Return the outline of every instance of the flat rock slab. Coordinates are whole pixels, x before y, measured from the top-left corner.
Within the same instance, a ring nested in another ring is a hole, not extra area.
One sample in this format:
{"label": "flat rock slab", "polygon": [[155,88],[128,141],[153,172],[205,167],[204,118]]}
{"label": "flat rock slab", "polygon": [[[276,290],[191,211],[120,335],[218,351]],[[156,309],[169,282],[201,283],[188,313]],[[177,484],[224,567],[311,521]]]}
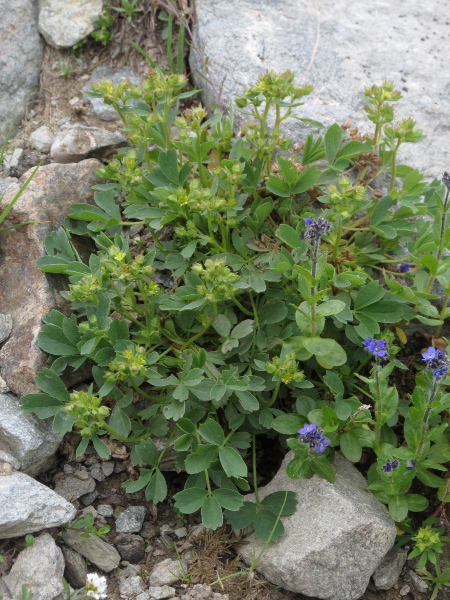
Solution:
{"label": "flat rock slab", "polygon": [[[0,349],[0,364],[2,376],[9,388],[18,396],[39,391],[34,383],[35,376],[45,365],[45,354],[38,348],[37,339],[44,318],[53,308],[61,309],[67,305],[58,291],[67,287],[66,278],[46,275],[36,268],[36,259],[45,255],[44,242],[46,235],[58,228],[66,216],[70,204],[82,202],[93,202],[92,186],[100,182],[95,173],[102,164],[94,158],[68,165],[52,164],[41,167],[4,222],[5,227],[18,224],[28,220],[38,220],[38,224],[25,226],[2,234],[0,238],[0,304],[2,312],[10,314],[13,320],[12,334]],[[8,187],[0,204],[0,213],[12,199],[32,171],[27,171],[18,183]]]}
{"label": "flat rock slab", "polygon": [[1,56],[0,65],[0,143],[1,145],[10,131],[14,134],[27,110],[37,91],[43,56],[43,41],[37,30],[38,9],[36,0],[0,0],[0,9],[2,17],[0,23]]}
{"label": "flat rock slab", "polygon": [[62,580],[64,569],[64,560],[62,552],[48,533],[43,533],[35,540],[34,544],[20,552],[10,572],[3,580],[14,599],[22,598],[22,586],[26,586],[33,595],[33,600],[57,600],[64,590]]}
{"label": "flat rock slab", "polygon": [[57,133],[52,143],[50,153],[53,161],[59,163],[74,163],[89,158],[94,158],[107,157],[116,153],[118,148],[127,144],[126,138],[118,132],[111,132],[101,128],[76,125],[62,130]]}
{"label": "flat rock slab", "polygon": [[90,561],[94,565],[103,571],[109,572],[118,567],[121,559],[119,554],[115,548],[97,536],[90,534],[88,538],[81,537],[82,532],[69,529],[64,536],[64,542],[71,548]]}
{"label": "flat rock slab", "polygon": [[95,26],[93,20],[101,15],[103,10],[103,0],[40,0],[39,11],[39,31],[50,45],[58,49],[65,48],[69,48],[86,37],[94,30]]}
{"label": "flat rock slab", "polygon": [[17,537],[52,527],[58,527],[72,520],[76,512],[74,506],[50,489],[27,475],[19,472],[14,472],[9,475],[0,476],[0,496],[2,500],[0,511],[0,539]]}
{"label": "flat rock slab", "polygon": [[77,477],[81,473],[69,474],[62,474],[59,476],[55,477],[55,492],[69,501],[73,501],[81,497],[94,491],[95,489],[95,481],[85,470],[82,474],[86,477]]}
{"label": "flat rock slab", "polygon": [[34,476],[40,473],[49,466],[49,462],[55,453],[63,437],[52,433],[52,420],[41,420],[33,415],[24,415],[19,399],[11,393],[0,393],[0,449],[13,457],[20,463],[20,469],[27,474]]}
{"label": "flat rock slab", "polygon": [[[296,492],[298,504],[296,512],[292,516],[282,518],[286,533],[278,542],[269,545],[263,554],[257,568],[267,580],[287,590],[326,600],[357,600],[364,593],[372,574],[394,543],[396,534],[395,526],[386,509],[368,489],[364,478],[349,461],[337,454],[333,464],[336,474],[336,482],[331,484],[315,476],[310,479],[290,480],[286,474],[286,466],[293,456],[291,452],[285,457],[278,473],[270,483],[260,490],[260,498],[279,490]],[[264,544],[253,535],[248,537],[249,544],[242,547],[241,552],[244,562],[251,564],[253,556],[258,556]]]}
{"label": "flat rock slab", "polygon": [[[350,116],[363,132],[373,132],[373,125],[364,117],[362,96],[364,88],[387,79],[393,81],[405,98],[396,106],[396,118],[412,117],[428,137],[421,144],[403,144],[399,155],[400,161],[422,170],[429,177],[440,177],[450,162],[449,132],[450,86],[446,53],[442,49],[450,40],[450,22],[446,3],[439,0],[403,3],[378,0],[356,7],[354,0],[238,0],[197,0],[197,41],[208,60],[209,73],[217,91],[223,84],[222,97],[225,105],[256,81],[259,75],[269,69],[282,72],[288,69],[294,72],[298,84],[311,83],[314,87],[313,95],[305,98],[305,105],[294,110],[296,115],[315,119],[328,126],[334,122],[341,124]],[[212,87],[199,73],[205,74],[205,68],[195,51],[191,51],[190,62],[196,86],[204,90],[203,100],[209,108],[218,101]],[[311,128],[290,119],[286,126],[288,136],[299,142]]]}

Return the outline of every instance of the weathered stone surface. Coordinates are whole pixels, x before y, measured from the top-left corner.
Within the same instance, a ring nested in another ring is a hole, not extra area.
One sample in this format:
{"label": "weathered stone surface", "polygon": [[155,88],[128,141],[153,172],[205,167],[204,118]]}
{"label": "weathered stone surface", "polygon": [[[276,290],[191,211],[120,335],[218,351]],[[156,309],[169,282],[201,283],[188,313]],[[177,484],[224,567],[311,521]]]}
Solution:
{"label": "weathered stone surface", "polygon": [[3,343],[9,336],[11,332],[12,328],[12,319],[11,315],[7,314],[0,314],[0,343]]}
{"label": "weathered stone surface", "polygon": [[84,474],[87,476],[81,478],[77,475],[81,473],[69,474],[62,474],[55,477],[55,492],[69,501],[73,501],[85,495],[94,491],[95,487],[95,482],[93,478],[89,476],[85,470]]}
{"label": "weathered stone surface", "polygon": [[[0,237],[0,304],[2,311],[11,314],[13,321],[12,335],[0,350],[1,375],[11,390],[19,396],[37,391],[34,381],[35,374],[45,365],[45,355],[38,349],[37,338],[43,319],[52,308],[61,308],[66,305],[59,292],[67,283],[53,275],[49,277],[36,268],[36,259],[45,254],[44,237],[57,228],[66,216],[68,207],[75,202],[92,202],[93,195],[92,186],[100,182],[94,173],[102,164],[93,158],[79,163],[70,165],[51,164],[41,167],[4,222],[4,226],[15,225],[27,220],[39,220],[39,223],[3,233]],[[0,205],[0,213],[19,190],[20,184],[12,184],[7,190]],[[19,183],[25,181],[30,172],[24,174]]]}
{"label": "weathered stone surface", "polygon": [[40,0],[38,28],[48,44],[58,49],[63,48],[69,48],[90,34],[94,29],[94,25],[93,20],[102,14],[103,6],[103,0]]}
{"label": "weathered stone surface", "polygon": [[[255,83],[259,74],[271,69],[281,73],[288,68],[295,73],[297,82],[313,84],[314,93],[305,99],[305,105],[294,110],[297,116],[316,119],[328,126],[334,122],[342,123],[349,117],[364,131],[373,131],[373,125],[368,122],[362,109],[364,88],[387,79],[392,79],[405,98],[396,106],[396,118],[413,117],[428,136],[421,144],[404,144],[400,151],[399,160],[422,170],[430,177],[440,176],[448,168],[449,158],[448,144],[450,101],[446,56],[442,49],[442,40],[448,39],[449,31],[447,5],[437,0],[408,4],[375,0],[358,12],[353,0],[322,0],[318,3],[305,0],[198,0],[196,4],[197,41],[208,60],[209,73],[216,89],[223,87],[222,96],[225,106],[245,88]],[[195,52],[191,50],[190,63],[195,85],[202,89],[204,102],[210,107],[218,100],[212,88],[199,73],[205,73],[204,65]],[[291,119],[286,127],[295,142],[305,137],[308,127]],[[414,31],[415,44],[408,43]]]}
{"label": "weathered stone surface", "polygon": [[53,137],[51,130],[45,124],[31,133],[29,139],[29,143],[31,147],[40,152],[47,153],[51,150],[50,149]]}
{"label": "weathered stone surface", "polygon": [[120,597],[124,599],[128,599],[133,600],[138,594],[144,592],[145,588],[144,580],[139,576],[133,576],[128,578],[121,578],[119,581],[119,589]]}
{"label": "weathered stone surface", "polygon": [[165,585],[163,586],[159,586],[149,587],[148,591],[150,596],[154,600],[164,600],[173,596],[176,594],[175,588]]}
{"label": "weathered stone surface", "polygon": [[0,23],[1,56],[0,65],[0,145],[12,129],[13,136],[36,93],[38,85],[43,56],[43,41],[40,37],[37,28],[38,11],[37,4],[34,0],[0,0],[0,8],[2,16]]}
{"label": "weathered stone surface", "polygon": [[183,577],[183,571],[186,572],[186,565],[182,558],[181,565],[179,560],[173,560],[169,558],[157,564],[153,569],[149,576],[148,581],[149,586],[158,586],[171,585]]}
{"label": "weathered stone surface", "polygon": [[116,529],[117,533],[137,533],[141,530],[145,517],[147,511],[145,507],[141,506],[131,506],[124,511],[120,514],[116,521]]}
{"label": "weathered stone surface", "polygon": [[229,597],[228,594],[221,594],[213,591],[209,585],[203,584],[197,584],[190,588],[185,596],[186,600],[228,600]]}
{"label": "weathered stone surface", "polygon": [[139,535],[122,533],[117,536],[114,541],[115,546],[119,552],[122,559],[127,561],[133,564],[137,563],[143,559],[145,555],[145,543],[143,538]]}
{"label": "weathered stone surface", "polygon": [[[283,518],[286,533],[278,542],[268,545],[258,565],[258,570],[267,580],[288,590],[322,599],[337,600],[357,600],[364,592],[372,574],[394,543],[396,532],[395,525],[385,508],[368,489],[364,478],[349,461],[337,454],[333,464],[336,474],[336,482],[331,484],[315,476],[311,479],[290,480],[286,474],[286,467],[292,456],[291,451],[285,458],[277,474],[269,484],[260,490],[261,499],[273,492],[283,490],[296,492],[298,502],[297,511],[291,516]],[[241,551],[244,561],[249,565],[252,560],[252,551],[259,555],[263,545],[253,534],[248,538],[249,544],[242,547]]]}
{"label": "weathered stone surface", "polygon": [[[123,67],[116,70],[111,68],[106,65],[103,65],[98,67],[94,70],[88,83],[83,87],[83,91],[90,91],[92,84],[100,81],[104,78],[112,81],[115,85],[119,84],[122,80],[127,79],[132,83],[136,85],[140,85],[142,81],[140,76],[127,67]],[[112,106],[105,104],[101,98],[87,98],[92,105],[94,112],[99,119],[105,121],[116,121],[121,119],[118,114]]]}
{"label": "weathered stone surface", "polygon": [[127,143],[126,139],[120,132],[111,132],[105,129],[76,125],[69,128],[64,129],[57,133],[53,141],[50,152],[53,161],[59,163],[72,163],[93,157],[106,157],[116,153],[117,149]]}
{"label": "weathered stone surface", "polygon": [[386,590],[392,588],[395,584],[397,582],[407,558],[407,551],[403,549],[395,550],[389,551],[379,566],[378,566],[373,575],[373,582],[377,588]]}
{"label": "weathered stone surface", "polygon": [[11,475],[0,476],[0,496],[2,500],[0,514],[0,539],[22,536],[30,533],[48,528],[60,526],[74,518],[76,511],[74,507],[60,496],[50,489],[23,473],[13,471]]}
{"label": "weathered stone surface", "polygon": [[27,586],[28,590],[33,593],[33,600],[56,600],[64,590],[62,580],[64,569],[64,560],[62,552],[48,533],[42,533],[35,541],[33,545],[24,549],[18,556],[9,574],[3,578],[14,599],[22,597],[21,591],[23,584]]}
{"label": "weathered stone surface", "polygon": [[97,536],[91,535],[87,538],[80,537],[82,532],[69,529],[64,536],[64,542],[70,547],[89,560],[93,564],[103,571],[109,572],[118,567],[121,559],[119,554],[115,548]]}
{"label": "weathered stone surface", "polygon": [[5,463],[6,463],[12,466],[14,470],[19,470],[21,466],[21,463],[14,457],[8,453],[2,450],[0,450],[0,462]]}
{"label": "weathered stone surface", "polygon": [[86,581],[87,569],[86,563],[80,554],[71,549],[63,545],[62,550],[65,561],[65,565],[64,576],[71,586],[76,589],[83,587]]}
{"label": "weathered stone surface", "polygon": [[25,415],[21,408],[21,404],[17,397],[10,393],[4,394],[0,392],[0,449],[11,455],[20,462],[22,471],[31,475],[36,475],[46,468],[60,443],[62,438],[52,432],[51,420],[41,420],[32,415]]}

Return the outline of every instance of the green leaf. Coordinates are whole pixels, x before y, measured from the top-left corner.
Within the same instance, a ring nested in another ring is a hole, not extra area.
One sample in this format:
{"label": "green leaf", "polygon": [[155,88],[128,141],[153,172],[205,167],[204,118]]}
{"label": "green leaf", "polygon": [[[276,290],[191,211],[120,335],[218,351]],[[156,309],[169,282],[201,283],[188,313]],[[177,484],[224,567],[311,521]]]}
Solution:
{"label": "green leaf", "polygon": [[286,473],[289,478],[295,480],[299,479],[303,477],[309,477],[312,473],[310,466],[310,462],[306,458],[300,457],[296,457],[287,464]]}
{"label": "green leaf", "polygon": [[336,394],[344,394],[344,385],[342,381],[339,376],[331,371],[328,371],[323,378],[323,380],[329,388]]}
{"label": "green leaf", "polygon": [[188,474],[195,474],[208,469],[215,460],[216,460],[218,451],[217,446],[209,445],[200,445],[195,452],[191,453],[186,459],[185,464],[185,469]]}
{"label": "green leaf", "polygon": [[301,239],[298,233],[290,226],[285,224],[281,224],[277,231],[277,236],[281,241],[287,245],[292,248],[296,248],[302,245]]}
{"label": "green leaf", "polygon": [[416,475],[418,479],[428,487],[436,488],[440,488],[442,485],[442,479],[431,472],[427,470],[419,470]]}
{"label": "green leaf", "polygon": [[116,405],[111,414],[109,421],[109,426],[116,431],[119,435],[123,437],[127,437],[131,430],[131,423],[129,418],[117,404]]}
{"label": "green leaf", "polygon": [[232,511],[238,511],[243,505],[243,499],[242,495],[238,492],[231,489],[222,488],[213,491],[213,496],[220,504],[222,508]]}
{"label": "green leaf", "polygon": [[155,444],[151,439],[147,438],[146,440],[142,440],[134,446],[134,452],[139,460],[136,463],[134,459],[132,464],[137,464],[147,466],[154,466],[158,464],[159,456],[159,452]]}
{"label": "green leaf", "polygon": [[223,522],[223,518],[222,509],[220,504],[218,500],[214,497],[208,497],[202,505],[201,510],[202,523],[207,529],[215,530],[222,526]]}
{"label": "green leaf", "polygon": [[329,461],[323,456],[314,456],[310,463],[311,468],[313,472],[330,483],[334,483],[336,479],[335,473],[333,468]]}
{"label": "green leaf", "polygon": [[242,391],[236,390],[235,393],[238,398],[239,402],[244,410],[249,412],[253,412],[259,409],[259,403],[256,397],[250,392],[246,391]]}
{"label": "green leaf", "polygon": [[324,142],[327,159],[331,166],[334,162],[336,157],[340,146],[343,139],[343,134],[341,129],[339,125],[333,124],[327,131],[324,138]]}
{"label": "green leaf", "polygon": [[145,497],[147,501],[152,501],[155,503],[161,502],[165,500],[167,496],[167,484],[165,478],[159,469],[155,469],[155,471],[152,476],[148,485],[145,492]]}
{"label": "green leaf", "polygon": [[268,510],[260,510],[257,514],[254,520],[254,529],[256,536],[264,542],[270,541],[275,543],[285,532],[284,526],[278,516]]}
{"label": "green leaf", "polygon": [[388,506],[389,512],[394,521],[399,522],[403,521],[407,517],[408,513],[408,503],[406,497],[403,495],[397,495],[389,498]]}
{"label": "green leaf", "polygon": [[295,513],[297,506],[297,500],[295,492],[291,491],[277,491],[279,492],[274,492],[265,497],[262,501],[262,505],[267,509],[277,515],[281,512],[281,516],[287,516]]}
{"label": "green leaf", "polygon": [[340,447],[341,451],[345,458],[349,460],[354,463],[358,462],[360,460],[362,453],[362,446],[354,430],[344,432],[339,439]]}
{"label": "green leaf", "polygon": [[138,480],[130,480],[123,483],[123,486],[128,493],[134,493],[142,489],[147,486],[153,474],[153,469],[141,469],[140,476]]}
{"label": "green leaf", "polygon": [[228,446],[227,446],[219,449],[219,458],[223,469],[228,477],[247,477],[247,467],[244,461],[239,453],[233,448]]}
{"label": "green leaf", "polygon": [[192,514],[201,508],[208,496],[208,492],[204,489],[193,487],[184,490],[174,495],[175,503],[174,507],[184,514]]}
{"label": "green leaf", "polygon": [[428,499],[421,495],[417,494],[406,494],[406,499],[408,506],[408,510],[414,512],[422,512],[428,507],[429,503]]}
{"label": "green leaf", "polygon": [[383,289],[376,281],[372,281],[361,288],[356,297],[354,303],[355,310],[359,310],[373,304],[377,302],[386,295],[385,291]]}
{"label": "green leaf", "polygon": [[58,356],[70,356],[78,353],[78,349],[68,340],[63,331],[62,328],[50,324],[46,324],[43,329],[38,335],[38,343],[40,348],[45,352]]}
{"label": "green leaf", "polygon": [[52,428],[54,433],[63,436],[72,430],[73,425],[75,421],[75,417],[66,413],[66,412],[60,410],[55,416],[53,422]]}
{"label": "green leaf", "polygon": [[303,340],[304,346],[306,349],[317,357],[321,365],[327,368],[334,366],[339,366],[345,364],[347,357],[343,348],[334,339],[328,338],[322,338],[316,337],[308,338],[304,337]]}
{"label": "green leaf", "polygon": [[94,448],[99,456],[101,458],[108,459],[110,456],[110,451],[108,447],[97,435],[98,434],[92,434],[91,438]]}
{"label": "green leaf", "polygon": [[36,375],[35,381],[38,387],[44,392],[48,394],[52,397],[63,402],[70,402],[70,397],[65,384],[62,381],[51,369],[44,369]]}
{"label": "green leaf", "polygon": [[252,502],[243,502],[242,507],[237,511],[231,511],[225,510],[224,514],[229,524],[235,529],[243,529],[247,527],[253,523],[256,516],[257,510],[256,504]]}
{"label": "green leaf", "polygon": [[319,179],[321,175],[321,171],[318,170],[317,167],[313,166],[303,170],[298,176],[297,174],[297,180],[292,189],[291,188],[291,193],[296,194],[300,194],[306,191],[312,187]]}
{"label": "green leaf", "polygon": [[177,152],[173,149],[163,153],[162,151],[159,155],[158,162],[162,172],[169,182],[173,183],[174,185],[178,186],[179,182],[178,163]]}
{"label": "green leaf", "polygon": [[346,307],[345,303],[339,300],[328,300],[318,305],[316,309],[316,316],[329,316],[337,314],[344,310]]}
{"label": "green leaf", "polygon": [[280,433],[285,434],[297,434],[299,429],[303,427],[306,421],[306,418],[297,414],[285,414],[278,416],[272,421],[271,428]]}
{"label": "green leaf", "polygon": [[395,203],[391,196],[388,195],[379,200],[376,205],[373,212],[370,220],[370,224],[374,226],[378,225],[384,221],[390,220],[391,216],[389,210]]}
{"label": "green leaf", "polygon": [[223,338],[228,338],[231,330],[232,325],[228,318],[224,315],[218,315],[218,316],[213,323],[212,326]]}
{"label": "green leaf", "polygon": [[225,436],[221,426],[213,419],[209,418],[198,428],[198,432],[203,439],[210,444],[214,444],[218,446],[222,445],[225,439]]}
{"label": "green leaf", "polygon": [[25,414],[34,413],[41,419],[52,417],[58,413],[64,407],[64,402],[58,399],[52,397],[47,394],[35,393],[37,394],[27,394],[21,398],[22,409]]}
{"label": "green leaf", "polygon": [[231,338],[237,339],[241,339],[249,335],[253,332],[254,326],[254,321],[251,319],[246,319],[234,327],[231,333]]}

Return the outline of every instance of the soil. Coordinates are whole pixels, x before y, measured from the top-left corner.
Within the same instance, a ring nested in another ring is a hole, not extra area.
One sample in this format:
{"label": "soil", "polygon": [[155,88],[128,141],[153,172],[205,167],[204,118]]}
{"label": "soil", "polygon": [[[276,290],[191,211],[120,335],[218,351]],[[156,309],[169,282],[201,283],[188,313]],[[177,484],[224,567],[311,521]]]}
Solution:
{"label": "soil", "polygon": [[[168,67],[165,49],[166,42],[162,38],[163,23],[156,17],[152,0],[144,0],[141,4],[145,11],[130,21],[116,14],[114,27],[116,31],[110,43],[104,47],[89,39],[77,53],[46,46],[38,96],[34,104],[30,107],[19,131],[9,143],[9,149],[19,147],[24,149],[19,165],[11,175],[18,177],[41,161],[45,164],[51,160],[27,146],[30,133],[45,124],[55,133],[64,118],[72,122],[114,130],[118,127],[117,123],[100,121],[95,115],[88,100],[84,98],[81,90],[89,79],[94,69],[103,64],[116,68],[126,65],[144,77],[150,65],[132,47],[130,42],[135,41],[163,70]],[[155,564],[167,558],[177,558],[177,552],[190,551],[191,556],[187,579],[175,586],[177,595],[182,596],[188,591],[190,584],[213,582],[243,568],[239,558],[239,545],[245,542],[225,527],[215,532],[204,531],[197,536],[178,539],[173,533],[174,529],[185,526],[190,530],[199,524],[198,517],[178,514],[169,500],[157,506],[145,500],[143,491],[127,495],[122,485],[125,480],[138,477],[130,462],[127,449],[119,444],[113,453],[115,464],[114,473],[104,481],[97,483],[98,496],[93,503],[94,508],[100,503],[114,505],[115,516],[110,518],[97,517],[95,526],[109,525],[111,530],[104,539],[114,544],[114,520],[122,509],[134,505],[147,506],[147,533],[145,558],[138,566],[146,577]],[[230,600],[309,600],[306,596],[278,589],[256,575],[250,579],[243,576],[230,578],[213,586],[214,591],[229,595]],[[419,594],[410,583],[409,571],[414,568],[414,561],[408,561],[396,586],[389,591],[376,590],[371,583],[361,600],[425,600],[431,594]],[[73,453],[77,443],[76,434],[69,434],[65,439],[55,460],[55,467],[40,478],[42,482],[52,487],[55,474],[84,462],[88,468],[94,457],[88,454],[76,460]],[[14,558],[24,546],[24,538],[16,540],[4,540],[0,545],[3,562],[0,566],[0,575],[8,572]],[[121,569],[108,575],[108,599],[119,600],[118,581]],[[182,478],[175,471],[167,475],[172,494],[182,489]],[[265,473],[267,481],[275,473],[282,459],[282,453]],[[440,564],[444,567],[450,563],[450,548],[448,544]],[[448,587],[437,596],[437,600],[450,600],[450,591]],[[120,0],[111,0],[111,6],[121,6]],[[77,500],[80,510],[85,507]]]}

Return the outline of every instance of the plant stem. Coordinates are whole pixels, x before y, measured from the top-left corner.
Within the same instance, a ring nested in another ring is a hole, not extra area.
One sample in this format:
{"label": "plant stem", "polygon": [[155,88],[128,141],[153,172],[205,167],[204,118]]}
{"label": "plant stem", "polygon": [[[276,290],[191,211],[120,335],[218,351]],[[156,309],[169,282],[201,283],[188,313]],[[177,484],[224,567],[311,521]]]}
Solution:
{"label": "plant stem", "polygon": [[181,346],[180,349],[181,352],[187,348],[196,340],[204,334],[211,326],[217,317],[217,307],[216,303],[213,303],[213,316],[211,320],[207,322],[207,323],[199,332],[194,335]]}
{"label": "plant stem", "polygon": [[381,391],[379,377],[379,371],[380,367],[377,363],[375,366],[374,375],[376,390],[376,397],[374,400],[375,422],[374,432],[375,434],[375,440],[374,445],[375,449],[378,449],[380,445],[381,425],[381,414],[382,410],[381,403]]}
{"label": "plant stem", "polygon": [[267,406],[266,407],[266,408],[270,408],[275,402],[278,396],[279,391],[281,384],[281,378],[277,383],[274,389],[271,400]]}
{"label": "plant stem", "polygon": [[237,299],[233,297],[233,301],[236,305],[245,315],[253,317],[254,315],[254,313],[253,312],[246,309]]}
{"label": "plant stem", "polygon": [[421,454],[424,446],[426,433],[428,428],[428,424],[429,416],[431,408],[431,404],[435,397],[437,390],[438,386],[439,378],[434,378],[433,385],[430,392],[424,415],[422,422],[421,433],[419,444],[416,452],[415,459],[420,459]]}
{"label": "plant stem", "polygon": [[260,506],[260,502],[258,488],[257,480],[256,459],[256,437],[254,433],[252,435],[252,459],[253,481],[255,498],[257,506]]}
{"label": "plant stem", "polygon": [[400,142],[399,140],[396,146],[393,151],[392,158],[392,174],[391,181],[389,189],[390,194],[393,190],[395,185],[397,166],[397,153],[400,146]]}
{"label": "plant stem", "polygon": [[103,422],[100,428],[104,429],[111,435],[120,441],[131,443],[136,443],[142,440],[146,439],[152,435],[151,430],[142,436],[131,438],[124,437],[122,436],[107,424]]}

